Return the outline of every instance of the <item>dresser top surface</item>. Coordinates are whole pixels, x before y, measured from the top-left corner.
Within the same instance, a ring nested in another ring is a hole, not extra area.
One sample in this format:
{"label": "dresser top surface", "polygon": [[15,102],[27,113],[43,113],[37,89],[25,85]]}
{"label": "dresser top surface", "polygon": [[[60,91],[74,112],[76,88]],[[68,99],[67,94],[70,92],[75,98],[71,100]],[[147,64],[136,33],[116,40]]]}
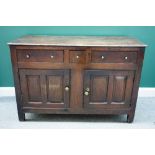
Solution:
{"label": "dresser top surface", "polygon": [[35,45],[54,46],[90,46],[111,47],[143,47],[147,46],[147,45],[138,40],[134,38],[123,36],[52,36],[36,35],[32,36],[28,35],[30,36],[24,36],[8,43],[10,45]]}

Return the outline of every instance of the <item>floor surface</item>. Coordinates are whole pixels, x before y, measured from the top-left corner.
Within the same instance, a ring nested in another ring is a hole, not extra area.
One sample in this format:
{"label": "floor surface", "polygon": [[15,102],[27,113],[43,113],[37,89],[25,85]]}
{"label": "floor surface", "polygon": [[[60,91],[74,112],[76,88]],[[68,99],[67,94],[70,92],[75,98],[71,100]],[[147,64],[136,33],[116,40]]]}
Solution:
{"label": "floor surface", "polygon": [[67,128],[68,129],[78,129],[83,128],[88,129],[115,128],[138,128],[136,129],[146,128],[148,129],[155,128],[155,98],[138,98],[137,106],[135,116],[134,122],[130,124],[131,123],[126,123],[126,115],[115,116],[103,115],[96,116],[96,115],[65,115],[42,115],[26,114],[27,121],[23,122],[18,122],[16,103],[14,95],[9,97],[0,97],[0,128],[16,128],[14,129],[21,128],[25,128],[23,129],[31,128],[38,129],[42,128],[47,129],[45,128],[63,129]]}

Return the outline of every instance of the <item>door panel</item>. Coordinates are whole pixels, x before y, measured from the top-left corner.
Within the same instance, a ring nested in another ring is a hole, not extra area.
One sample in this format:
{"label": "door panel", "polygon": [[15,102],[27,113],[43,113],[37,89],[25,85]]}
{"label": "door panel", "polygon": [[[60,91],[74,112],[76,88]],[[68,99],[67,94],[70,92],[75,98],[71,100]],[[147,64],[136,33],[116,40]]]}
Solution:
{"label": "door panel", "polygon": [[113,97],[112,101],[114,102],[118,102],[119,103],[124,101],[125,95],[126,80],[127,77],[125,76],[114,76],[113,91]]}
{"label": "door panel", "polygon": [[24,101],[24,106],[36,107],[47,108],[68,108],[69,106],[70,90],[65,91],[65,89],[66,85],[69,89],[70,85],[70,75],[69,70],[38,70],[26,69],[22,69],[18,72],[20,72],[20,79],[22,95],[23,103]]}
{"label": "door panel", "polygon": [[124,107],[128,107],[130,103],[131,96],[133,83],[134,77],[134,71],[122,71],[102,70],[85,70],[84,79],[84,107],[89,108],[99,108]]}
{"label": "door panel", "polygon": [[63,77],[61,76],[47,76],[47,100],[51,102],[62,102],[63,98]]}
{"label": "door panel", "polygon": [[94,102],[106,102],[107,100],[107,92],[108,88],[107,90],[108,86],[107,88],[108,84],[108,77],[106,76],[92,76],[91,79],[91,86],[90,91],[91,89],[91,94],[90,98],[91,96],[91,101]]}
{"label": "door panel", "polygon": [[41,89],[40,76],[38,75],[34,76],[36,75],[27,75],[26,77],[27,85],[28,99],[31,101],[36,101],[36,102],[41,100]]}

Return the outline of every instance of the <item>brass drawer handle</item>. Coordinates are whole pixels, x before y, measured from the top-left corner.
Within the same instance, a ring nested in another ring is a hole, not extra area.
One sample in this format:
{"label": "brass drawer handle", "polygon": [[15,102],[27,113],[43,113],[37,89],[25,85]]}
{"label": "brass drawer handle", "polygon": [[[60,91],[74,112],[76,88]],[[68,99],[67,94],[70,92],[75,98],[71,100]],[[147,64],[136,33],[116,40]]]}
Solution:
{"label": "brass drawer handle", "polygon": [[129,58],[126,56],[123,58],[126,60]]}
{"label": "brass drawer handle", "polygon": [[55,58],[53,57],[55,56],[51,55],[51,59]]}
{"label": "brass drawer handle", "polygon": [[26,58],[29,59],[30,57],[30,55],[28,54],[26,54]]}
{"label": "brass drawer handle", "polygon": [[65,91],[69,91],[69,87],[67,85],[65,88]]}
{"label": "brass drawer handle", "polygon": [[102,56],[101,55],[101,59],[104,59],[106,57]]}
{"label": "brass drawer handle", "polygon": [[79,59],[80,58],[77,54],[76,58]]}
{"label": "brass drawer handle", "polygon": [[85,91],[84,94],[86,96],[90,95],[89,94],[89,92]]}

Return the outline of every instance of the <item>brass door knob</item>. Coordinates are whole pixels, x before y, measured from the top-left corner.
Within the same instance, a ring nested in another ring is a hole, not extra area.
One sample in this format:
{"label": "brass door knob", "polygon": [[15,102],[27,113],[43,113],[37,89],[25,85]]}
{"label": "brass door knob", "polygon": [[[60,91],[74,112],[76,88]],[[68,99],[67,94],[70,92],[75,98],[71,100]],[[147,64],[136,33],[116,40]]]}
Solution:
{"label": "brass door knob", "polygon": [[79,56],[77,54],[76,58],[79,59]]}
{"label": "brass door knob", "polygon": [[29,53],[28,55],[27,53],[26,58],[29,59],[30,57]]}
{"label": "brass door knob", "polygon": [[53,57],[55,56],[51,55],[51,59],[55,58]]}
{"label": "brass door knob", "polygon": [[129,58],[127,56],[123,58],[126,60]]}
{"label": "brass door knob", "polygon": [[90,95],[89,94],[89,92],[85,91],[84,94],[86,96]]}
{"label": "brass door knob", "polygon": [[65,91],[69,91],[69,87],[67,85],[65,88]]}
{"label": "brass door knob", "polygon": [[101,59],[104,59],[106,57],[102,56],[101,55]]}

